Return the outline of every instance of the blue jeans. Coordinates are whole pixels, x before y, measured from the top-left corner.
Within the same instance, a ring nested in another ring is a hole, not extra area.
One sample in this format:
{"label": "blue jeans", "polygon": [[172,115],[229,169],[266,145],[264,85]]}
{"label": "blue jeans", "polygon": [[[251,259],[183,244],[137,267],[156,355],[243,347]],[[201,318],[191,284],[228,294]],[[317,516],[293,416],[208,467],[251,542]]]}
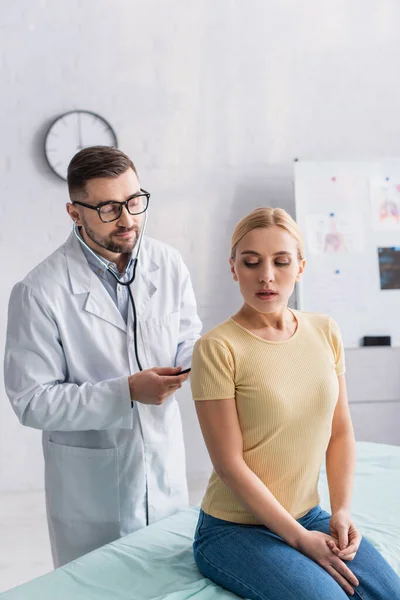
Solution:
{"label": "blue jeans", "polygon": [[[322,567],[286,543],[278,536],[264,526],[238,524],[215,518],[200,510],[194,544],[194,557],[197,565],[202,574],[217,584],[241,597],[252,600],[346,600],[350,597]],[[363,538],[354,560],[346,563],[360,581],[352,598],[364,600],[400,600],[400,579],[394,571],[372,544]],[[308,530],[314,530],[329,534],[329,523],[330,515],[318,505],[297,521]]]}

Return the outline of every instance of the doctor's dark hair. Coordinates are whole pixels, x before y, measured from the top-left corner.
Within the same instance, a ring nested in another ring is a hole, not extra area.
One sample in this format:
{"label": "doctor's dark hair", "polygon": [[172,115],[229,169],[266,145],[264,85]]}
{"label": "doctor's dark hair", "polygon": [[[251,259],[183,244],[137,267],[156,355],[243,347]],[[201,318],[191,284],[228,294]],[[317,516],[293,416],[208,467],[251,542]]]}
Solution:
{"label": "doctor's dark hair", "polygon": [[287,232],[296,240],[298,249],[298,260],[304,259],[304,244],[299,227],[292,217],[283,209],[279,208],[263,207],[254,210],[240,221],[236,226],[231,239],[231,259],[234,260],[236,256],[236,248],[241,239],[249,232],[256,228],[269,228],[276,226]]}
{"label": "doctor's dark hair", "polygon": [[117,148],[105,146],[92,146],[81,150],[73,157],[68,167],[67,179],[70,198],[73,200],[78,196],[86,196],[86,185],[89,180],[97,178],[116,178],[131,168],[137,176],[136,168],[129,157]]}

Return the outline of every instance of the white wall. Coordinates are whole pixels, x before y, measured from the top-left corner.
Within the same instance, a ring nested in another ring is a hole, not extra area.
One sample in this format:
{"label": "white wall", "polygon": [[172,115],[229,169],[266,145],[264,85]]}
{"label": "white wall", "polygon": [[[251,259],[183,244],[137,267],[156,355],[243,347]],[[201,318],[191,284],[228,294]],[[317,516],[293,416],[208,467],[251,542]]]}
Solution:
{"label": "white wall", "polygon": [[[149,234],[178,246],[191,270],[206,330],[238,308],[239,301],[227,269],[228,240],[236,220],[258,205],[278,204],[293,212],[292,158],[332,159],[363,158],[400,155],[400,87],[397,82],[400,63],[400,5],[397,0],[207,0],[16,0],[0,3],[0,191],[0,281],[0,349],[4,346],[7,301],[12,285],[67,238],[71,226],[65,212],[66,186],[49,172],[43,157],[43,135],[52,118],[73,108],[93,110],[104,116],[116,129],[122,149],[136,161],[143,186],[153,192]],[[42,482],[42,460],[38,433],[19,426],[0,387],[0,490],[38,488]],[[187,442],[189,476],[193,478],[209,468],[188,393],[182,399]]]}

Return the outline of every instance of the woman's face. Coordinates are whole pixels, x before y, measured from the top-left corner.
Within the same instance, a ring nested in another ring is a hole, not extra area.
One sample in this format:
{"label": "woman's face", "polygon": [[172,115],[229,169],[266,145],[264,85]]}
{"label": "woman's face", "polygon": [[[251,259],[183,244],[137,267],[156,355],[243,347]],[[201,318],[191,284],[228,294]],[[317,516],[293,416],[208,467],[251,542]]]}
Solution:
{"label": "woman's face", "polygon": [[285,308],[292,293],[296,282],[299,281],[305,265],[305,260],[298,260],[298,247],[296,239],[277,225],[269,228],[256,228],[246,234],[237,245],[235,259],[230,259],[231,269],[234,279],[239,282],[241,292],[246,304],[258,312],[265,313],[277,313]]}

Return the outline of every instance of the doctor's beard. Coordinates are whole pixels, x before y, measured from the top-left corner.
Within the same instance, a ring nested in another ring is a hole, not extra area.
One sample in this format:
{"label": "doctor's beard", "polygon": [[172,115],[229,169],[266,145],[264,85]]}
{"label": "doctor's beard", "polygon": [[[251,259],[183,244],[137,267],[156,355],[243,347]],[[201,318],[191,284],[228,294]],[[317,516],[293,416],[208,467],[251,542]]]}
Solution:
{"label": "doctor's beard", "polygon": [[[131,228],[117,227],[111,233],[106,236],[101,236],[89,226],[85,218],[81,214],[81,219],[86,233],[90,240],[99,246],[111,252],[118,254],[131,254],[137,243],[140,231],[140,229],[135,223]],[[127,232],[134,232],[134,237],[128,240],[119,239],[115,234],[120,233],[125,233]]]}

